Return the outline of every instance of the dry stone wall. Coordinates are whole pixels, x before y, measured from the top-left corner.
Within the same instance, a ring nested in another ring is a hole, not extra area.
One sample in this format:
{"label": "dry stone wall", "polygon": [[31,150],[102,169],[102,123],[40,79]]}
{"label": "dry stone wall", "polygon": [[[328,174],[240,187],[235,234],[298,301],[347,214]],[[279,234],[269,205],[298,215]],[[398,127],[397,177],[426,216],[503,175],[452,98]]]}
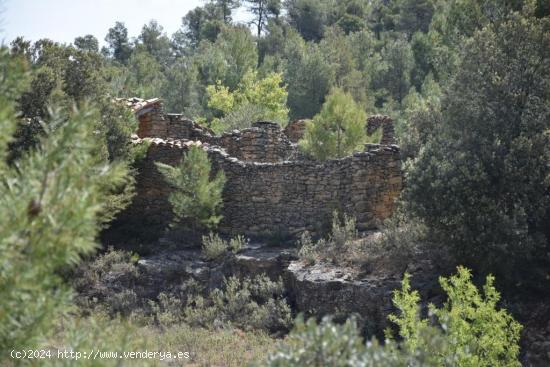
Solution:
{"label": "dry stone wall", "polygon": [[279,162],[291,159],[296,154],[296,147],[292,145],[288,138],[282,131],[278,124],[271,122],[265,122],[261,121],[256,123],[250,128],[244,129],[240,131],[236,130],[230,133],[225,133],[219,137],[211,137],[201,141],[206,141],[212,145],[222,146],[229,155],[244,161],[257,162]]}
{"label": "dry stone wall", "polygon": [[138,138],[145,138],[177,139],[194,140],[223,147],[228,154],[245,161],[268,162],[275,162],[287,160],[296,155],[296,148],[276,123],[261,121],[254,123],[251,128],[237,130],[217,136],[210,130],[178,114],[163,114],[161,110],[156,110],[152,112],[139,117],[139,123]]}
{"label": "dry stone wall", "polygon": [[368,118],[366,126],[366,131],[368,135],[372,135],[376,129],[382,128],[382,136],[380,142],[383,145],[387,145],[396,144],[396,140],[394,134],[394,127],[392,119],[388,116],[384,115],[375,115]]}
{"label": "dry stone wall", "polygon": [[165,139],[169,138],[182,139],[188,139],[203,140],[208,139],[214,135],[212,131],[200,125],[195,122],[184,117],[180,114],[164,114],[161,107],[157,108],[138,117],[139,123],[137,134],[139,138],[158,138]]}
{"label": "dry stone wall", "polygon": [[298,143],[299,140],[302,139],[305,132],[306,126],[306,120],[302,119],[298,119],[290,122],[288,124],[285,128],[284,131],[285,135],[288,136],[289,140],[294,143]]}
{"label": "dry stone wall", "polygon": [[[172,218],[172,211],[168,199],[170,189],[155,166],[155,161],[176,165],[187,150],[190,144],[200,144],[207,152],[215,170],[223,170],[227,179],[223,194],[223,218],[219,230],[229,234],[243,234],[254,237],[298,235],[305,230],[319,234],[328,227],[334,210],[355,216],[359,229],[371,228],[391,214],[395,199],[402,189],[402,177],[399,149],[395,144],[367,145],[363,151],[341,159],[318,162],[299,158],[296,147],[278,125],[270,122],[257,122],[250,128],[215,136],[211,131],[180,115],[164,114],[158,108],[139,116],[140,122],[137,144],[149,144],[147,155],[137,165],[138,171],[136,187],[137,192],[132,204],[121,216],[117,224],[123,224],[124,228],[148,229],[153,232],[166,229]],[[385,134],[391,121],[382,116],[369,121],[374,129],[383,125]]]}
{"label": "dry stone wall", "polygon": [[[269,163],[247,162],[231,156],[220,148],[204,145],[215,170],[222,169],[227,179],[223,195],[223,219],[219,227],[222,232],[257,237],[297,235],[306,229],[317,234],[330,223],[331,215],[334,210],[347,213],[356,217],[359,230],[375,227],[378,221],[388,217],[392,210],[394,200],[401,190],[402,182],[398,147],[371,145],[368,151],[360,152],[345,158],[321,163],[312,161],[288,161]],[[144,139],[150,144],[147,156],[140,164],[137,180],[137,194],[126,214],[131,214],[126,219],[148,228],[165,228],[172,219],[171,207],[167,199],[170,191],[153,162],[161,162],[175,166],[193,142],[179,139]]]}

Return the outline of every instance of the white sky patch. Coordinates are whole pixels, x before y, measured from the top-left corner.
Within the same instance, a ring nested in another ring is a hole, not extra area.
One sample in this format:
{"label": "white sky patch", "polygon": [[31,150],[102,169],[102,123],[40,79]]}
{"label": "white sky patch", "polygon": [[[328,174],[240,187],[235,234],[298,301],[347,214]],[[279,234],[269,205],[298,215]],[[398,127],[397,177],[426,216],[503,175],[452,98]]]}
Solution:
{"label": "white sky patch", "polygon": [[[101,46],[105,44],[104,39],[109,28],[113,26],[116,21],[124,22],[129,32],[130,39],[138,36],[143,25],[154,18],[162,26],[169,37],[181,27],[181,19],[188,11],[204,4],[205,0],[34,0],[0,0],[0,6],[4,9],[0,16],[1,22],[0,43],[8,44],[18,36],[34,41],[43,38],[47,38],[63,43],[72,43],[75,37],[91,34],[97,38]],[[237,21],[246,22],[251,16],[242,8],[236,11],[234,17]]]}

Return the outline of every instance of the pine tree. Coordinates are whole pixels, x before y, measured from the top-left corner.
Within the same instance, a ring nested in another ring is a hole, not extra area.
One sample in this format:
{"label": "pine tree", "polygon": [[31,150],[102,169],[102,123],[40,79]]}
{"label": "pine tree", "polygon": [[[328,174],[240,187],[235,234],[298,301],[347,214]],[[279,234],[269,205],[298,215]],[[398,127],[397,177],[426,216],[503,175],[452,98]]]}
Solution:
{"label": "pine tree", "polygon": [[231,23],[232,17],[231,18],[232,12],[233,10],[239,8],[240,4],[240,0],[212,0],[213,4],[220,9],[223,19],[223,23],[227,24]]}
{"label": "pine tree", "polygon": [[108,48],[109,52],[115,60],[123,64],[126,64],[132,52],[132,48],[129,41],[128,36],[128,31],[124,23],[116,22],[114,27],[110,28],[105,38],[105,42],[107,42],[109,46]]}
{"label": "pine tree", "polygon": [[218,213],[222,205],[222,192],[226,179],[224,173],[220,169],[212,180],[211,177],[211,165],[206,152],[200,146],[192,146],[176,167],[157,162],[157,167],[167,182],[172,186],[173,190],[168,199],[172,206],[174,217],[172,225],[177,226],[183,221],[191,226],[191,230],[198,230],[201,226],[210,229],[215,227],[223,217]]}
{"label": "pine tree", "polygon": [[300,141],[300,145],[303,150],[319,160],[325,160],[331,158],[339,158],[352,153],[354,149],[359,149],[361,145],[365,142],[366,136],[365,128],[366,114],[362,108],[354,101],[352,96],[339,89],[334,89],[329,95],[319,114],[315,116],[313,120],[307,124],[304,138]]}
{"label": "pine tree", "polygon": [[269,19],[273,17],[278,17],[281,11],[281,0],[244,0],[245,3],[248,3],[248,7],[249,11],[253,14],[255,18],[250,22],[256,27],[257,33],[257,37],[260,38],[262,33],[265,29],[267,25]]}
{"label": "pine tree", "polygon": [[89,254],[95,249],[99,226],[98,215],[105,203],[106,197],[103,190],[107,182],[117,185],[124,177],[127,172],[117,164],[111,165],[98,157],[97,153],[103,143],[95,137],[94,127],[100,116],[94,109],[85,109],[68,113],[54,113],[49,124],[35,149],[31,150],[10,166],[5,163],[9,138],[16,125],[13,102],[22,75],[14,70],[10,56],[2,52],[0,58],[0,98],[0,128],[3,133],[0,139],[0,240],[0,360],[10,357],[6,353],[15,348],[30,347],[49,330],[57,317],[67,311],[71,293],[59,275],[61,270],[77,263],[82,255]]}

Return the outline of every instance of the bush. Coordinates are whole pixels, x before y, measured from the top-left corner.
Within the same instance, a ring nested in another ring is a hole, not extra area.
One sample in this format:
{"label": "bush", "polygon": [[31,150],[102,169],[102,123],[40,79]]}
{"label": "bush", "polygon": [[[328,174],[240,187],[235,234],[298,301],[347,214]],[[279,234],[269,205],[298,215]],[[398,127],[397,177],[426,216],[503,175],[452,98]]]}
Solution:
{"label": "bush", "polygon": [[134,290],[130,289],[122,289],[124,290],[113,292],[108,294],[101,306],[106,306],[108,311],[112,315],[120,315],[127,316],[139,308],[138,298]]}
{"label": "bush", "polygon": [[298,243],[299,250],[298,254],[301,260],[310,265],[315,263],[318,260],[327,260],[339,265],[344,261],[348,260],[350,253],[356,250],[357,243],[360,239],[359,235],[356,229],[356,223],[355,219],[345,214],[341,221],[338,214],[335,210],[333,213],[331,232],[326,239],[321,238],[317,242],[313,242],[309,233],[306,231],[302,234]]}
{"label": "bush", "polygon": [[221,238],[220,238],[218,234],[211,233],[207,236],[202,236],[202,252],[205,258],[209,260],[215,260],[220,258],[226,253],[227,249],[227,242]]}
{"label": "bush", "polygon": [[437,258],[439,263],[449,257],[435,246],[427,246],[431,244],[427,236],[427,228],[417,220],[407,217],[397,210],[391,217],[385,221],[379,235],[373,238],[369,243],[368,256],[371,258],[386,259],[387,265],[398,270],[401,274],[411,262],[415,259],[415,255],[428,256],[431,258]]}
{"label": "bush", "polygon": [[151,313],[155,321],[161,326],[165,327],[176,324],[181,324],[184,320],[184,313],[183,311],[185,306],[181,299],[161,292],[158,297],[158,302],[150,301],[149,305],[151,310]]}
{"label": "bush", "polygon": [[315,264],[317,255],[316,250],[316,243],[314,243],[309,232],[305,230],[301,235],[298,244],[299,251],[298,252],[298,257],[308,265],[312,265]]}
{"label": "bush", "polygon": [[262,275],[252,279],[239,280],[236,276],[224,280],[223,289],[215,289],[205,298],[200,295],[195,295],[188,303],[185,309],[185,318],[188,324],[210,328],[218,326],[233,325],[246,330],[257,329],[271,331],[287,330],[291,323],[291,313],[290,308],[283,296],[284,288],[281,278],[276,282],[271,281],[267,276]]}
{"label": "bush", "polygon": [[401,290],[394,291],[393,301],[400,312],[400,316],[390,315],[390,319],[397,324],[402,341],[399,345],[393,338],[388,330],[385,346],[380,346],[374,338],[370,343],[364,344],[354,320],[349,320],[343,325],[334,324],[330,319],[326,318],[318,325],[313,318],[304,323],[300,317],[296,320],[296,325],[283,346],[279,347],[278,351],[270,355],[263,365],[273,367],[316,366],[371,366],[388,367],[423,366],[427,367],[452,366],[467,367],[482,366],[499,366],[510,367],[521,366],[518,360],[520,325],[504,310],[496,310],[496,303],[500,296],[493,286],[493,277],[488,277],[484,289],[485,297],[481,296],[477,288],[472,283],[469,271],[459,267],[458,274],[446,279],[441,277],[440,282],[448,297],[447,303],[439,310],[433,304],[430,308],[438,323],[420,318],[419,305],[420,298],[417,291],[411,291],[409,275],[405,276]]}
{"label": "bush", "polygon": [[[522,365],[518,362],[521,325],[509,314],[504,310],[495,308],[501,296],[493,286],[494,278],[488,275],[482,296],[476,286],[472,283],[470,270],[458,266],[458,273],[448,278],[440,278],[440,283],[443,289],[447,293],[448,299],[444,306],[439,309],[430,304],[430,313],[435,316],[439,324],[442,328],[449,347],[449,353],[456,358],[457,366],[472,367],[477,366],[482,367],[497,366],[510,367]],[[419,296],[417,291],[411,291],[409,277],[406,273],[401,291],[395,291],[393,299],[395,305],[400,311],[400,316],[390,315],[389,319],[399,325],[399,334],[403,339],[405,348],[410,351],[427,348],[419,334],[428,325],[429,320],[419,318]]]}
{"label": "bush", "polygon": [[222,256],[229,250],[236,254],[245,246],[246,242],[245,238],[241,234],[229,240],[229,242],[223,239],[217,234],[211,233],[207,236],[202,236],[202,252],[206,259],[210,260],[214,260],[218,259]]}
{"label": "bush", "polygon": [[337,212],[333,212],[332,229],[330,239],[330,243],[334,246],[336,250],[340,250],[350,245],[350,243],[358,238],[358,233],[356,229],[356,222],[355,218],[349,216],[345,213],[342,222],[339,218]]}
{"label": "bush", "polygon": [[128,315],[138,307],[137,296],[133,290],[131,289],[138,277],[138,271],[136,264],[138,257],[137,255],[129,252],[118,250],[109,249],[106,253],[100,255],[95,259],[81,263],[72,276],[72,285],[77,292],[76,299],[76,303],[87,313],[92,312],[96,307],[100,307],[112,315],[119,313],[124,315]]}
{"label": "bush", "polygon": [[[400,349],[398,344],[388,339],[383,347],[375,339],[365,344],[354,319],[347,320],[344,324],[334,323],[330,318],[326,317],[318,324],[315,319],[311,317],[306,323],[299,317],[293,330],[277,351],[269,355],[266,361],[259,366],[280,367],[325,366],[398,367],[441,367],[440,360],[433,358],[431,354],[446,354],[446,345],[439,331],[433,328],[424,330],[421,335],[430,347],[429,351],[416,351],[410,354]],[[445,358],[446,366],[454,366],[451,358]]]}
{"label": "bush", "polygon": [[222,238],[217,234],[210,232],[209,236],[202,236],[202,252],[205,258],[209,260],[216,260],[220,258],[228,251],[230,251],[235,254],[239,252],[245,246],[246,242],[244,237],[240,235],[229,240],[228,242]]}
{"label": "bush", "polygon": [[235,254],[242,250],[242,248],[246,245],[247,241],[242,235],[238,235],[237,237],[232,238],[229,242],[229,249]]}
{"label": "bush", "polygon": [[282,86],[282,74],[278,73],[271,73],[262,79],[258,79],[257,73],[249,70],[244,76],[237,89],[231,92],[227,86],[223,86],[220,81],[215,85],[211,85],[207,87],[208,99],[208,107],[218,111],[222,114],[222,118],[214,120],[212,124],[218,132],[248,127],[255,121],[264,120],[275,121],[281,123],[287,122],[288,108],[286,107],[287,95],[286,87]]}
{"label": "bush", "polygon": [[211,128],[217,133],[221,133],[225,131],[240,130],[250,127],[255,122],[265,120],[266,113],[265,109],[260,106],[249,104],[247,103],[229,112],[222,118],[211,122]]}
{"label": "bush", "polygon": [[330,366],[351,366],[358,365],[359,359],[366,349],[355,321],[349,320],[342,325],[335,324],[327,317],[319,325],[312,317],[305,323],[302,317],[298,317],[293,330],[288,337],[285,344],[275,353],[271,354],[264,365],[272,367]]}
{"label": "bush", "polygon": [[218,171],[214,178],[210,178],[211,166],[207,154],[200,146],[192,145],[176,168],[156,161],[157,167],[165,179],[174,189],[169,198],[174,214],[173,227],[181,224],[182,220],[187,220],[191,225],[192,229],[197,230],[199,226],[210,229],[216,227],[222,218],[219,212],[222,205],[222,193],[226,180],[223,171]]}
{"label": "bush", "polygon": [[425,143],[407,174],[407,184],[403,193],[408,212],[426,224],[431,238],[445,246],[455,257],[458,263],[465,264],[485,273],[497,273],[499,280],[507,280],[509,284],[526,284],[527,279],[537,279],[528,286],[535,286],[545,290],[547,282],[545,277],[548,267],[550,207],[549,183],[550,139],[548,132],[550,109],[548,86],[550,79],[550,38],[547,20],[513,14],[508,19],[484,28],[473,36],[464,46],[460,68],[447,89],[442,100],[440,121],[433,125],[436,131]]}

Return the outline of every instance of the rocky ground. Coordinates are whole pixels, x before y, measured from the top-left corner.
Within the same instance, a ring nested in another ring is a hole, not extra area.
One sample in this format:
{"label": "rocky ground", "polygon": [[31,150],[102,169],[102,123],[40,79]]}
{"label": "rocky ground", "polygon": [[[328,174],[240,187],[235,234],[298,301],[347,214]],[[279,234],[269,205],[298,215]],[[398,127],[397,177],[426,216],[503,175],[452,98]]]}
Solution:
{"label": "rocky ground", "polygon": [[[250,243],[236,255],[229,253],[219,261],[204,261],[199,249],[164,250],[152,255],[140,258],[135,265],[135,272],[129,281],[127,270],[112,271],[103,278],[98,289],[87,289],[91,293],[96,292],[100,298],[103,291],[120,292],[129,287],[133,290],[139,300],[155,299],[162,292],[181,296],[186,281],[193,278],[207,289],[219,288],[225,276],[253,277],[264,273],[273,279],[282,278],[286,288],[288,300],[296,314],[302,313],[319,317],[331,314],[338,320],[354,315],[364,326],[365,335],[382,337],[384,328],[390,326],[386,315],[395,311],[391,301],[392,291],[400,287],[403,271],[390,271],[385,267],[374,264],[358,269],[326,263],[307,265],[298,259],[294,246],[271,246],[260,243]],[[524,366],[550,366],[550,306],[542,301],[515,307],[520,313],[519,321],[525,326],[522,340]],[[437,277],[444,273],[435,260],[420,257],[412,260],[405,270],[411,275],[411,286],[420,292],[424,306],[428,303],[442,304],[443,300]]]}

